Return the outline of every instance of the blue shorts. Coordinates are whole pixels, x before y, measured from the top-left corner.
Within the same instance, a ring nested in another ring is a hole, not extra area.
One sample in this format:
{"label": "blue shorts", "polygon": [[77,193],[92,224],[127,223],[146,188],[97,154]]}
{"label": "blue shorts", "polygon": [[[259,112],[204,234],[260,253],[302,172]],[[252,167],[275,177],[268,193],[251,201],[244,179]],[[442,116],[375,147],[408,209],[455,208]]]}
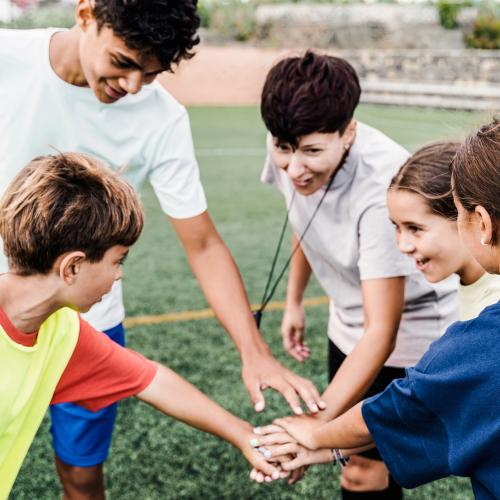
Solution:
{"label": "blue shorts", "polygon": [[[88,467],[103,463],[107,458],[109,451],[116,414],[117,404],[113,404],[97,412],[93,412],[72,403],[63,403],[49,406],[52,420],[51,431],[54,451],[57,457],[65,463],[73,466]],[[125,333],[123,325],[119,324],[115,327],[104,332],[114,341],[121,345],[125,345]]]}

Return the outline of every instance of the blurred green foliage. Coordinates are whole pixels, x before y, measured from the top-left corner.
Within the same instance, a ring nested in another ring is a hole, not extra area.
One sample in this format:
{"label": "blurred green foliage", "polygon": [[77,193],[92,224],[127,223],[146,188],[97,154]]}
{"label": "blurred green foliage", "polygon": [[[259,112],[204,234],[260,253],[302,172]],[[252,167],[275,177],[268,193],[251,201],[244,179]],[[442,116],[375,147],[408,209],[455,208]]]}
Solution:
{"label": "blurred green foliage", "polygon": [[0,28],[25,29],[55,27],[64,27],[68,28],[73,26],[75,19],[73,6],[63,6],[50,4],[48,5],[32,9],[19,17],[9,22],[0,22]]}
{"label": "blurred green foliage", "polygon": [[480,16],[474,22],[472,33],[466,35],[465,40],[468,47],[479,49],[485,49],[496,50],[500,49],[500,17]]}

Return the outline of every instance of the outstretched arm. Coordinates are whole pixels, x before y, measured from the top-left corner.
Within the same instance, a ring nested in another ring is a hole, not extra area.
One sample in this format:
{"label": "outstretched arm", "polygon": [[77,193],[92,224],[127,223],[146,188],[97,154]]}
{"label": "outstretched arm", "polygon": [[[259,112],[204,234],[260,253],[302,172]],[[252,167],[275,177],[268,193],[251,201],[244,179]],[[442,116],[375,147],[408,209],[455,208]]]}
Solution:
{"label": "outstretched arm", "polygon": [[166,414],[189,425],[222,438],[239,449],[251,465],[266,475],[277,479],[280,471],[274,466],[266,461],[264,457],[251,447],[250,442],[252,427],[248,423],[231,414],[206,396],[194,386],[165,366],[158,365],[158,369],[151,383],[137,397]]}
{"label": "outstretched arm", "polygon": [[303,298],[311,273],[311,268],[302,249],[299,244],[297,236],[294,234],[292,238],[292,252],[294,252],[291,262],[287,287],[286,304],[281,326],[281,331],[284,349],[287,353],[298,361],[302,362],[309,357],[310,353],[309,346],[304,342],[305,322],[305,314],[303,304]]}
{"label": "outstretched arm", "polygon": [[329,420],[341,414],[348,409],[360,399],[374,380],[393,350],[395,345],[397,333],[404,305],[404,295],[405,277],[400,277],[368,280],[362,282],[365,325],[365,333],[354,349],[346,358],[323,395],[324,400],[328,403],[327,410],[320,416],[324,420]]}
{"label": "outstretched arm", "polygon": [[304,446],[312,450],[317,450],[322,448],[355,449],[367,449],[373,445],[373,440],[362,415],[362,401],[344,414],[329,422],[323,423],[317,419],[308,416],[296,417],[286,417],[274,420],[274,424],[282,428],[294,439]]}
{"label": "outstretched arm", "polygon": [[189,263],[209,303],[222,325],[228,332],[239,351],[242,361],[242,377],[256,410],[261,412],[266,404],[261,390],[268,387],[275,389],[284,396],[295,413],[301,413],[300,399],[304,400],[310,412],[317,412],[319,407],[323,407],[319,394],[312,383],[288,370],[273,358],[269,348],[259,333],[252,315],[241,277],[230,253],[217,231],[206,211],[198,216],[186,219],[170,219],[185,249]]}

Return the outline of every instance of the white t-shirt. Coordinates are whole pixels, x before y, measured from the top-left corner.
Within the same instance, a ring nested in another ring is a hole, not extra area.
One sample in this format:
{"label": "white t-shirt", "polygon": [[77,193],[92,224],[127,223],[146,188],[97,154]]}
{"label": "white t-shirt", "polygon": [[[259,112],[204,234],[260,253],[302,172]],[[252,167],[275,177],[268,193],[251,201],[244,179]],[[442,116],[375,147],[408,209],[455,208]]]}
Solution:
{"label": "white t-shirt", "polygon": [[[174,218],[186,218],[198,215],[206,210],[206,201],[194,152],[188,116],[186,111],[157,81],[145,87],[136,95],[128,95],[113,104],[100,103],[90,88],[74,86],[60,79],[52,69],[49,59],[49,40],[58,29],[37,30],[0,30],[0,196],[13,178],[34,156],[74,151],[88,154],[105,161],[114,169],[125,167],[124,176],[138,191],[147,177],[150,181],[165,213]],[[121,283],[117,282],[111,292],[89,312],[86,319],[96,328],[102,330],[109,329],[123,320],[124,312],[121,290]],[[6,270],[5,256],[0,251],[0,269]]]}
{"label": "white t-shirt", "polygon": [[[337,173],[330,191],[326,196],[301,245],[317,279],[331,300],[328,336],[344,354],[350,354],[364,333],[364,319],[361,280],[406,276],[405,304],[394,351],[386,362],[386,366],[405,367],[414,365],[431,344],[457,316],[456,282],[452,280],[435,285],[429,284],[417,270],[412,260],[398,251],[395,238],[395,230],[390,222],[386,205],[387,188],[392,177],[410,155],[406,150],[377,130],[358,122],[356,138],[343,165]],[[296,234],[301,235],[325,190],[321,189],[307,197],[296,193],[289,215],[290,222]],[[269,154],[260,180],[274,185],[283,193],[289,207],[294,189],[287,173],[277,167]],[[268,136],[268,153],[272,146]]]}
{"label": "white t-shirt", "polygon": [[464,285],[460,284],[458,289],[459,307],[459,317],[462,322],[477,317],[482,310],[488,306],[494,304],[500,300],[500,276],[484,273],[476,282],[470,285]]}

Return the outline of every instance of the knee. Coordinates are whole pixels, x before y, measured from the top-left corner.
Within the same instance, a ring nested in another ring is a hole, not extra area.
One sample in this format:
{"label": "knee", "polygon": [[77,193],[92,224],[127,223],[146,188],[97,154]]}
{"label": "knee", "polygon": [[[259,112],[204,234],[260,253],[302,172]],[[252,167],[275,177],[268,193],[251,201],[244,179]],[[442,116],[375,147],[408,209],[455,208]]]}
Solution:
{"label": "knee", "polygon": [[65,500],[101,500],[105,498],[102,464],[89,467],[81,467],[65,464],[57,460],[57,470],[63,486]]}
{"label": "knee", "polygon": [[349,464],[343,470],[341,478],[341,485],[344,489],[357,492],[368,491],[378,491],[385,490],[389,485],[389,473],[384,463],[380,461],[368,459],[362,457],[356,456],[351,458]]}

